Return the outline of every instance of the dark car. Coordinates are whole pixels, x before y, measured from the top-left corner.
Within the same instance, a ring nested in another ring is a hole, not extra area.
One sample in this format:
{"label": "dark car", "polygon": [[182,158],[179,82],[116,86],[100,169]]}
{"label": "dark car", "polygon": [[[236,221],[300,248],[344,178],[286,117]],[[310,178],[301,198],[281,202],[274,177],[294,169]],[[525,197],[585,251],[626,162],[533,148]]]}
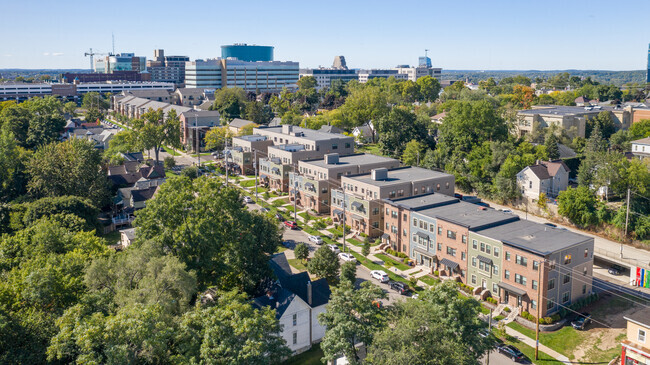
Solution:
{"label": "dark car", "polygon": [[286,240],[282,242],[282,244],[283,246],[289,248],[294,247],[296,244],[297,243],[293,240]]}
{"label": "dark car", "polygon": [[525,355],[518,349],[515,347],[511,345],[502,344],[498,346],[497,345],[497,350],[501,353],[509,357],[515,362],[523,361],[525,359]]}
{"label": "dark car", "polygon": [[556,225],[552,223],[545,223],[543,224],[549,227],[556,228],[557,228],[557,225]]}
{"label": "dark car", "polygon": [[393,281],[391,282],[390,283],[390,288],[398,292],[399,294],[404,295],[408,294],[409,290],[407,285],[401,282]]}
{"label": "dark car", "polygon": [[263,213],[265,213],[269,212],[269,209],[264,207],[259,210]]}
{"label": "dark car", "polygon": [[591,321],[591,315],[588,313],[581,313],[578,317],[578,318],[571,322],[571,325],[574,329],[579,330],[584,330],[586,325],[590,323]]}
{"label": "dark car", "polygon": [[281,214],[277,213],[276,212],[275,217],[278,221],[283,222],[285,220],[283,216]]}
{"label": "dark car", "polygon": [[613,275],[621,275],[623,271],[623,269],[621,266],[617,265],[613,265],[608,269],[608,273],[609,273]]}

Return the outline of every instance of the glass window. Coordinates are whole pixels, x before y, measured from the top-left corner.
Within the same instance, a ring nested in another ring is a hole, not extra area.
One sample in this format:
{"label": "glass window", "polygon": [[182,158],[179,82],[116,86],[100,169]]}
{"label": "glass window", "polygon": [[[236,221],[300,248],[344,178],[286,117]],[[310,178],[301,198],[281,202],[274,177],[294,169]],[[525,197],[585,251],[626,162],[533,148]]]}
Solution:
{"label": "glass window", "polygon": [[297,344],[297,332],[294,331],[293,334],[293,343],[294,345]]}
{"label": "glass window", "polygon": [[473,249],[477,249],[477,244],[478,244],[477,240],[472,240],[472,245]]}
{"label": "glass window", "polygon": [[495,283],[493,283],[493,287],[492,290],[494,294],[499,293],[498,285]]}
{"label": "glass window", "polygon": [[486,245],[486,252],[487,254],[491,254],[491,247],[490,245]]}
{"label": "glass window", "polygon": [[485,243],[481,242],[480,245],[480,250],[481,252],[485,252]]}
{"label": "glass window", "polygon": [[443,230],[442,227],[438,227],[438,234],[441,235]]}
{"label": "glass window", "polygon": [[508,270],[504,270],[504,275],[505,279],[510,279],[510,271]]}
{"label": "glass window", "polygon": [[528,258],[517,255],[516,256],[516,263],[523,266],[527,266],[527,259]]}
{"label": "glass window", "polygon": [[566,293],[563,293],[562,299],[562,303],[566,303],[569,302],[570,298],[570,293],[568,292],[564,292]]}
{"label": "glass window", "polygon": [[645,343],[646,337],[646,331],[641,329],[639,329],[638,332],[638,341],[644,343]]}
{"label": "glass window", "polygon": [[296,326],[297,324],[297,314],[293,314],[293,319],[292,317],[293,322],[293,326]]}
{"label": "glass window", "polygon": [[583,284],[582,289],[582,294],[586,294],[587,286],[586,284]]}
{"label": "glass window", "polygon": [[550,279],[548,283],[548,290],[550,290],[554,289],[555,285],[555,279]]}
{"label": "glass window", "polygon": [[418,222],[417,218],[413,218],[413,226],[417,227]]}
{"label": "glass window", "polygon": [[533,261],[533,262],[532,266],[533,270],[537,271],[539,268],[539,262],[537,261]]}
{"label": "glass window", "polygon": [[462,243],[467,243],[467,237],[466,235],[462,235]]}
{"label": "glass window", "polygon": [[566,284],[570,282],[571,280],[571,274],[569,273],[570,274],[565,274],[563,277],[563,284]]}
{"label": "glass window", "polygon": [[447,230],[447,237],[451,239],[456,239],[456,232],[449,230]]}
{"label": "glass window", "polygon": [[537,309],[537,302],[534,300],[532,300],[531,303],[531,308],[533,309]]}
{"label": "glass window", "polygon": [[472,262],[472,266],[475,267],[476,267],[477,260],[476,257],[472,257],[471,262]]}
{"label": "glass window", "polygon": [[494,248],[493,252],[494,256],[498,258],[499,257],[500,249],[498,247],[494,247]]}
{"label": "glass window", "polygon": [[476,285],[476,277],[477,276],[473,275],[471,277],[471,283],[474,285]]}
{"label": "glass window", "polygon": [[499,267],[496,265],[494,265],[493,268],[493,273],[494,275],[498,275],[499,273]]}
{"label": "glass window", "polygon": [[465,252],[461,252],[461,260],[464,261],[465,261],[466,257],[466,253]]}
{"label": "glass window", "polygon": [[452,248],[448,246],[447,249],[447,254],[448,254],[455,257],[456,255],[456,249]]}
{"label": "glass window", "polygon": [[511,257],[510,253],[506,251],[506,255],[505,257],[507,261],[510,261]]}
{"label": "glass window", "polygon": [[442,243],[438,243],[437,246],[438,251],[442,251]]}
{"label": "glass window", "polygon": [[554,304],[550,299],[547,303],[547,310],[551,310],[550,309],[554,308]]}
{"label": "glass window", "polygon": [[532,289],[537,290],[538,288],[538,282],[536,280],[532,280]]}

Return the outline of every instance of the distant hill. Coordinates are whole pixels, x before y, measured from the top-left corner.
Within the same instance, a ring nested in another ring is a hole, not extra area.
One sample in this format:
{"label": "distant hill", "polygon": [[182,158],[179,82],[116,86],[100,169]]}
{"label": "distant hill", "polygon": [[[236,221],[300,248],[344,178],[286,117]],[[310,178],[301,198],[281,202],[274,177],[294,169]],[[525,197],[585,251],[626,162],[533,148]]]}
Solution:
{"label": "distant hill", "polygon": [[631,82],[634,83],[645,84],[646,74],[646,70],[619,71],[597,70],[548,70],[546,71],[538,70],[448,70],[443,69],[442,80],[468,80],[473,83],[493,77],[497,81],[503,78],[512,76],[521,75],[529,78],[534,81],[536,77],[547,78],[556,74],[567,72],[572,76],[589,77],[601,83],[621,86]]}

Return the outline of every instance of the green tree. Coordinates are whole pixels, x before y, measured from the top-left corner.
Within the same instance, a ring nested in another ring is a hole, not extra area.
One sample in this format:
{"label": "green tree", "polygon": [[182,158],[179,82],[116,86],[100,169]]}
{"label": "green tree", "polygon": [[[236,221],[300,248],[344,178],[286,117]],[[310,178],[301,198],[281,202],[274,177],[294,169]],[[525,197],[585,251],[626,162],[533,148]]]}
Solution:
{"label": "green tree", "polygon": [[226,120],[231,120],[235,118],[239,118],[243,112],[247,102],[246,93],[243,89],[235,87],[233,88],[224,88],[218,89],[215,93],[215,100],[211,109],[219,111],[222,116]]}
{"label": "green tree", "polygon": [[27,170],[30,176],[28,187],[29,192],[36,197],[53,197],[71,195],[89,199],[95,204],[100,207],[107,202],[108,196],[106,172],[101,169],[101,155],[91,142],[79,139],[72,139],[61,143],[52,143],[37,150],[27,164]]}
{"label": "green tree", "polygon": [[559,150],[558,143],[559,142],[557,136],[553,133],[551,133],[546,137],[544,145],[546,147],[546,151],[550,160],[555,160],[560,158],[560,154]]}
{"label": "green tree", "polygon": [[412,140],[407,143],[402,156],[402,163],[405,165],[420,166],[420,161],[424,158],[426,145],[416,140]]}
{"label": "green tree", "polygon": [[650,137],[650,119],[644,119],[632,124],[629,129],[630,138],[633,140],[648,137]]}
{"label": "green tree", "polygon": [[0,130],[0,202],[6,202],[20,194],[24,190],[20,187],[24,185],[24,178],[21,172],[24,168],[21,153],[14,137],[14,135],[8,127],[2,127]]}
{"label": "green tree", "polygon": [[93,109],[88,109],[84,114],[84,118],[85,122],[92,123],[99,121],[100,121],[104,118],[104,114],[100,110],[96,108],[91,108]]}
{"label": "green tree", "polygon": [[428,102],[432,102],[437,100],[441,90],[441,86],[438,80],[430,76],[425,76],[417,79],[416,83],[419,88],[419,93],[421,97],[422,101]]}
{"label": "green tree", "polygon": [[257,124],[268,124],[273,117],[273,113],[270,107],[261,102],[254,101],[246,104],[244,112],[244,118],[253,122]]}
{"label": "green tree", "polygon": [[63,111],[70,114],[74,116],[77,108],[77,104],[73,102],[66,102],[63,107]]}
{"label": "green tree", "polygon": [[171,169],[175,167],[176,166],[176,162],[173,156],[169,156],[164,159],[164,165],[165,169]]}
{"label": "green tree", "polygon": [[558,213],[567,218],[576,225],[583,228],[592,226],[598,224],[598,219],[596,213],[597,201],[593,193],[586,186],[580,186],[574,189],[570,187],[566,190],[561,192],[558,197]]}
{"label": "green tree", "polygon": [[331,284],[337,283],[340,265],[337,255],[329,247],[323,246],[314,252],[314,257],[310,260],[307,266],[308,271],[312,274],[325,279]]}
{"label": "green tree", "polygon": [[338,126],[350,130],[357,126],[360,126],[370,121],[374,121],[383,116],[388,114],[389,110],[386,93],[377,87],[368,86],[352,90],[346,99],[345,103],[339,108],[344,116],[343,124]]}
{"label": "green tree", "polygon": [[309,255],[309,250],[308,246],[304,243],[301,242],[295,247],[294,252],[296,258],[304,262],[308,257]]}
{"label": "green tree", "polygon": [[142,119],[137,119],[132,122],[133,128],[136,138],[137,143],[142,150],[154,149],[155,153],[155,160],[156,166],[159,162],[159,156],[160,148],[166,144],[176,148],[180,148],[180,121],[175,110],[171,110],[165,119],[162,109],[154,110],[150,108],[147,112],[142,115]]}
{"label": "green tree", "polygon": [[14,135],[19,146],[32,149],[50,143],[59,139],[60,133],[65,125],[65,121],[63,117],[63,103],[55,97],[49,96],[44,98],[33,98],[19,104],[12,104],[7,107],[3,108],[0,118],[0,126],[6,126]]}
{"label": "green tree", "polygon": [[367,257],[369,255],[370,251],[370,245],[368,243],[364,243],[364,246],[363,244],[361,254],[365,257]]}
{"label": "green tree", "polygon": [[220,127],[212,128],[207,132],[204,138],[205,142],[205,148],[209,150],[223,150],[227,142],[229,144],[233,136],[233,134],[228,127],[224,126],[225,127]]}
{"label": "green tree", "polygon": [[332,361],[342,354],[346,356],[351,365],[360,364],[358,350],[355,345],[359,342],[363,342],[367,346],[371,346],[375,333],[379,332],[384,326],[384,320],[385,310],[374,303],[379,300],[386,298],[386,294],[378,287],[368,282],[362,283],[361,288],[356,290],[348,280],[344,280],[337,286],[332,288],[332,293],[325,312],[318,315],[319,322],[326,327],[325,335],[321,343],[321,348],[324,353],[324,360]]}
{"label": "green tree", "polygon": [[387,115],[379,119],[375,124],[379,137],[379,142],[382,152],[391,156],[398,158],[402,155],[407,142],[414,140],[422,142],[428,142],[428,137],[427,122],[417,119],[415,114],[408,110],[401,108],[393,108]]}
{"label": "green tree", "polygon": [[317,86],[317,82],[316,79],[312,76],[304,76],[306,77],[301,77],[297,82],[300,91],[301,90],[313,89]]}
{"label": "green tree", "polygon": [[237,288],[251,293],[259,282],[269,275],[268,256],[274,253],[281,241],[280,233],[276,224],[267,217],[248,211],[242,204],[242,197],[236,189],[224,186],[217,180],[204,177],[193,180],[186,177],[169,178],[160,188],[155,198],[148,202],[147,206],[140,211],[134,223],[138,230],[138,240],[150,241],[161,250],[177,257],[187,265],[187,269],[195,272],[201,289],[215,285],[223,289]]}
{"label": "green tree", "polygon": [[353,286],[356,281],[356,272],[357,266],[356,268],[357,263],[353,261],[345,261],[341,267],[341,271],[340,278],[341,276],[341,281],[346,281],[351,282]]}
{"label": "green tree", "polygon": [[110,104],[107,98],[105,98],[97,92],[89,92],[84,95],[82,101],[82,107],[88,110],[92,109],[96,109],[101,111],[105,111],[109,108]]}

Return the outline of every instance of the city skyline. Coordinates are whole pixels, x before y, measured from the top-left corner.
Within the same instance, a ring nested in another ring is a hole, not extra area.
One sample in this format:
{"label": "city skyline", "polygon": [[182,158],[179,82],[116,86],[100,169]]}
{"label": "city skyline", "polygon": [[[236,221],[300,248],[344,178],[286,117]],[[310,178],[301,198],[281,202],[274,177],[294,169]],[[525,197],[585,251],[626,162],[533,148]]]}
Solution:
{"label": "city skyline", "polygon": [[[508,1],[488,4],[476,1],[458,3],[420,2],[407,9],[388,2],[305,4],[293,1],[271,4],[259,1],[248,2],[246,7],[232,3],[221,4],[202,2],[182,12],[169,11],[178,4],[166,1],[131,3],[119,0],[110,3],[110,8],[76,0],[57,4],[43,1],[6,3],[4,9],[7,14],[25,14],[6,18],[0,25],[0,31],[8,35],[0,49],[0,68],[88,68],[89,60],[83,55],[91,48],[96,52],[111,52],[114,33],[116,53],[129,52],[152,59],[154,49],[163,48],[170,55],[187,55],[191,60],[220,57],[220,45],[242,43],[275,46],[275,60],[300,62],[301,67],[329,67],[335,56],[344,54],[350,68],[385,68],[403,64],[414,65],[427,48],[434,67],[459,70],[558,70],[569,69],[620,70],[646,70],[646,55],[650,33],[643,25],[650,3],[620,2],[619,11],[612,11],[611,3],[603,1],[545,2],[544,6]],[[29,27],[24,26],[25,17],[29,18]]]}

